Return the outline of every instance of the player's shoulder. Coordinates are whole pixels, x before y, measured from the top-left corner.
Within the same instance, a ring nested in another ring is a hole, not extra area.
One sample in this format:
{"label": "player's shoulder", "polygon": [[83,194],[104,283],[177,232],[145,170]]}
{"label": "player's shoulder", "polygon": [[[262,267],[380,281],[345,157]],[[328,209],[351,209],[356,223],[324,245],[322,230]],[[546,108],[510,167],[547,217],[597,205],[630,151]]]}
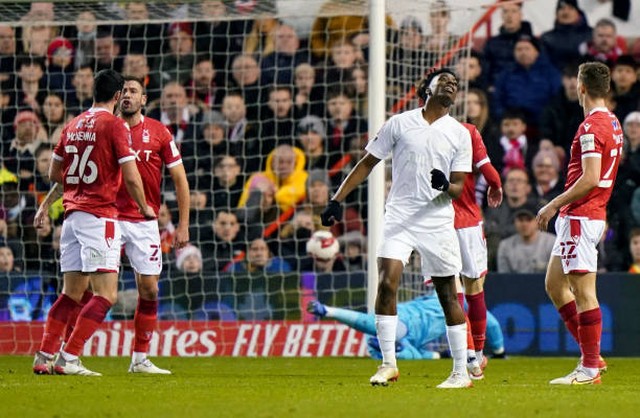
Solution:
{"label": "player's shoulder", "polygon": [[156,119],[145,116],[144,122],[146,127],[152,132],[158,135],[164,135],[168,138],[172,138],[171,134],[167,128],[163,123]]}

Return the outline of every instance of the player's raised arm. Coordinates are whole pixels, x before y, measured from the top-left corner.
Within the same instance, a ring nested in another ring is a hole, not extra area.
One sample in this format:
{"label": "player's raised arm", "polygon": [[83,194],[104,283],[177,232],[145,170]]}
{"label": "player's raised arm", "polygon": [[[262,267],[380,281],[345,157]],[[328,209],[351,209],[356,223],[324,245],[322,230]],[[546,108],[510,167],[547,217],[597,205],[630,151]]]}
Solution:
{"label": "player's raised arm", "polygon": [[179,164],[168,168],[176,189],[176,196],[178,205],[179,219],[175,233],[173,245],[177,248],[183,248],[189,241],[189,217],[190,195],[189,187],[185,170],[183,164]]}

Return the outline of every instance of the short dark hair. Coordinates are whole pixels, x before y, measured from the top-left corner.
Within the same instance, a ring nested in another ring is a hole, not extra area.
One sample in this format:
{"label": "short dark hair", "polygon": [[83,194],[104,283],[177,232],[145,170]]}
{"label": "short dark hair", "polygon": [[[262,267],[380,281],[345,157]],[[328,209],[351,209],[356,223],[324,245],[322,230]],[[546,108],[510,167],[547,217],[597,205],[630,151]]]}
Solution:
{"label": "short dark hair", "polygon": [[526,124],[527,122],[527,118],[525,113],[522,109],[518,108],[507,108],[503,113],[501,120],[507,120],[505,119],[511,120],[518,119],[522,121],[522,122]]}
{"label": "short dark hair", "polygon": [[140,77],[138,77],[130,75],[126,75],[124,76],[123,77],[123,84],[129,81],[137,82],[141,87],[143,95],[144,94],[146,94],[146,89],[144,84],[144,80]]}
{"label": "short dark hair", "polygon": [[331,85],[328,90],[326,100],[328,101],[337,97],[343,96],[347,98],[352,101],[355,97],[355,88],[352,83],[346,83],[344,84],[339,84]]}
{"label": "short dark hair", "polygon": [[102,103],[110,101],[114,97],[116,93],[122,90],[124,85],[124,78],[117,72],[111,69],[104,69],[97,73],[94,78],[94,87],[93,91],[94,101],[98,103]]}
{"label": "short dark hair", "polygon": [[46,66],[44,57],[27,55],[22,55],[17,57],[16,62],[16,68],[19,69],[23,66],[28,66],[35,65],[40,67],[45,72]]}
{"label": "short dark hair", "polygon": [[439,75],[446,73],[451,75],[459,82],[458,77],[454,71],[448,68],[441,68],[436,70],[430,71],[420,82],[416,88],[416,93],[421,100],[426,101],[428,96],[427,91],[429,86],[434,78]]}
{"label": "short dark hair", "polygon": [[579,80],[585,87],[589,96],[593,98],[606,98],[610,89],[611,79],[610,69],[607,65],[601,62],[587,62],[580,65],[578,74]]}

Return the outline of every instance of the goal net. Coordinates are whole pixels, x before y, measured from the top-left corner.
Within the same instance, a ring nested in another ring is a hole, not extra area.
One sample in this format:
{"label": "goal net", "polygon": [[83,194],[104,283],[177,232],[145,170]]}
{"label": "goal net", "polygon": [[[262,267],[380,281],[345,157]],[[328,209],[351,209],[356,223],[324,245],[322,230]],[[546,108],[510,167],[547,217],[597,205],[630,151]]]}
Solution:
{"label": "goal net", "polygon": [[[329,230],[320,225],[319,215],[330,196],[363,153],[368,137],[368,1],[328,0],[212,1],[128,3],[122,2],[0,3],[0,87],[2,151],[1,192],[0,353],[30,354],[37,349],[45,318],[63,283],[58,262],[63,209],[57,201],[44,228],[36,230],[31,224],[37,206],[50,188],[47,172],[52,150],[66,121],[90,107],[94,73],[107,67],[143,80],[148,98],[144,114],[165,124],[181,151],[191,190],[190,247],[178,252],[171,245],[178,219],[176,191],[168,171],[164,173],[159,217],[163,270],[160,280],[159,327],[152,344],[152,355],[287,355],[291,356],[366,355],[366,342],[360,334],[340,324],[320,322],[305,310],[309,300],[365,312],[367,291],[366,259],[376,254],[367,244],[367,186],[362,184],[346,199],[344,220]],[[431,67],[448,67],[461,71],[460,61],[470,53],[472,42],[464,36],[484,10],[465,1],[397,0],[386,2],[387,115],[419,106],[412,88]],[[130,354],[137,295],[133,270],[124,256],[121,271],[119,299],[106,322],[87,346],[84,354],[123,355]],[[428,292],[419,273],[419,259],[406,266],[400,297],[403,301]],[[453,108],[456,116],[465,116],[464,99]],[[460,98],[466,89],[463,76]]]}

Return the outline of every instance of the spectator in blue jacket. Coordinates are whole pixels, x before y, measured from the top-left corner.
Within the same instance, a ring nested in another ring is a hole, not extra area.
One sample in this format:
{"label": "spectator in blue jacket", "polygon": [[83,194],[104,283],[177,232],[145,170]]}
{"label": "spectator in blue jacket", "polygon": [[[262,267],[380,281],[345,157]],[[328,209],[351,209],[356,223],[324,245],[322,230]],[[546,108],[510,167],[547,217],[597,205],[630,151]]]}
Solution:
{"label": "spectator in blue jacket", "polygon": [[560,72],[551,64],[545,55],[541,53],[538,41],[534,38],[527,35],[522,35],[515,44],[514,50],[515,64],[502,71],[496,81],[493,102],[493,115],[497,118],[501,118],[505,108],[519,108],[526,112],[528,125],[534,129],[538,124],[541,111],[547,104],[559,91],[562,85]]}
{"label": "spectator in blue jacket", "polygon": [[586,16],[582,10],[578,8],[577,0],[559,0],[557,4],[555,24],[553,29],[542,34],[541,38],[541,43],[545,51],[557,69],[563,69],[567,63],[580,59],[581,55],[579,51],[579,46],[584,42],[591,40],[592,34],[592,29],[588,24]]}
{"label": "spectator in blue jacket", "polygon": [[522,2],[509,2],[501,6],[502,16],[502,24],[499,30],[499,34],[488,39],[484,47],[484,67],[483,71],[487,75],[489,84],[493,87],[496,77],[500,71],[515,62],[513,51],[516,41],[523,35],[533,36],[531,24],[527,21],[523,21],[522,6]]}

